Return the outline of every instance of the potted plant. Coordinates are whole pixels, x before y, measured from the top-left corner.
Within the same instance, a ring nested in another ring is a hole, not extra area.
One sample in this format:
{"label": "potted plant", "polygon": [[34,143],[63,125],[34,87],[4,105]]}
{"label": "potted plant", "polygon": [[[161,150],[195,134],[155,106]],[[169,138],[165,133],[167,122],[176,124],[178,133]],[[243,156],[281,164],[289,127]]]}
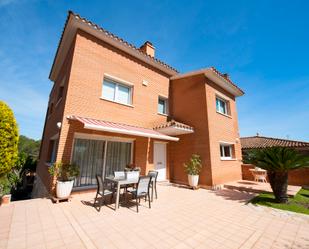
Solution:
{"label": "potted plant", "polygon": [[56,178],[56,197],[60,199],[64,199],[69,198],[70,195],[73,187],[75,177],[79,176],[80,171],[78,166],[74,164],[65,164],[61,162],[56,162],[58,163],[54,163],[49,169],[49,172],[52,176]]}
{"label": "potted plant", "polygon": [[184,166],[185,170],[188,175],[188,181],[190,186],[194,188],[196,188],[198,184],[199,177],[199,173],[200,173],[202,167],[201,160],[200,156],[196,154],[193,154],[189,162],[184,164]]}
{"label": "potted plant", "polygon": [[0,181],[0,190],[1,204],[9,204],[11,200],[11,193],[10,195],[11,189],[11,185],[9,181],[6,177],[3,177]]}

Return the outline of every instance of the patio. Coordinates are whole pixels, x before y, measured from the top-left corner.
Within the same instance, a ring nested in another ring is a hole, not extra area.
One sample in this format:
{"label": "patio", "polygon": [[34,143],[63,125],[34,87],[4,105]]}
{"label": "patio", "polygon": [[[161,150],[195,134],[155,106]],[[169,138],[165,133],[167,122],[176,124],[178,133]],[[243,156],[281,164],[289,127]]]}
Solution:
{"label": "patio", "polygon": [[[268,182],[260,182],[244,180],[241,180],[237,181],[231,182],[224,184],[224,186],[225,188],[237,190],[241,191],[245,191],[255,193],[260,193],[264,192],[271,193],[273,192]],[[301,188],[302,187],[298,186],[288,185],[288,189],[287,192],[288,196],[295,196],[297,193]]]}
{"label": "patio", "polygon": [[53,205],[49,199],[36,199],[11,203],[9,206],[0,206],[0,248],[155,248],[305,248],[309,248],[309,217],[246,204],[255,194],[226,189],[214,192],[202,189],[194,191],[182,187],[172,186],[168,184],[160,184],[158,188],[158,199],[153,202],[151,210],[142,200],[140,212],[136,213],[135,208],[121,207],[116,213],[112,207],[104,206],[99,213],[91,206],[94,198],[94,193],[89,193],[74,195],[71,202],[65,202]]}

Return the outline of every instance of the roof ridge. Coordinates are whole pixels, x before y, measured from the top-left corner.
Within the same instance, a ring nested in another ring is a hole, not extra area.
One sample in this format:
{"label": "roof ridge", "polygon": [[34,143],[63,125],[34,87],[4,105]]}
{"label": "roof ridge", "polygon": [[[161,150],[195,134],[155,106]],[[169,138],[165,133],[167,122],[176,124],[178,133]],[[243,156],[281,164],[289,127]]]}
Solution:
{"label": "roof ridge", "polygon": [[242,92],[244,93],[242,89],[235,84],[230,78],[224,76],[224,74],[222,73],[217,69],[213,66],[209,67],[209,69],[213,71],[217,74],[223,78],[231,84],[237,88]]}
{"label": "roof ridge", "polygon": [[179,71],[173,67],[162,61],[143,52],[133,44],[116,35],[109,31],[96,24],[89,20],[76,13],[71,10],[68,11],[68,16],[73,15],[73,16],[78,18],[83,21],[88,23],[93,27],[98,30],[101,31],[112,38],[131,48],[135,50],[146,57],[160,64],[165,67],[174,71],[177,73],[179,73]]}
{"label": "roof ridge", "polygon": [[250,138],[262,138],[274,140],[288,141],[293,142],[308,143],[309,145],[309,140],[308,142],[306,141],[296,140],[281,138],[275,137],[259,136],[248,136],[246,137],[242,137],[239,139]]}

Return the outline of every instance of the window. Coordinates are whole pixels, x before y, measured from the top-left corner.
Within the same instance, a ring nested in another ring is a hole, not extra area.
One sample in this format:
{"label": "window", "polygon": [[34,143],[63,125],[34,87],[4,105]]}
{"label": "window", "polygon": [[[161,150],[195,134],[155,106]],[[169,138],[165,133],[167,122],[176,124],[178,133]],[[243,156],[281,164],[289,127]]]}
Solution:
{"label": "window", "polygon": [[131,105],[132,101],[131,99],[132,87],[118,83],[108,79],[104,79],[103,85],[102,94],[103,99],[109,100],[115,102],[123,104]]}
{"label": "window", "polygon": [[57,102],[63,97],[64,86],[60,86],[58,91]]}
{"label": "window", "polygon": [[167,115],[167,99],[165,98],[159,97],[158,102],[158,113]]}
{"label": "window", "polygon": [[51,139],[49,143],[48,154],[47,162],[52,163],[54,163],[56,161],[56,157],[58,146],[58,139]]}
{"label": "window", "polygon": [[114,171],[123,171],[127,165],[131,163],[132,149],[133,144],[130,142],[122,142],[103,140],[88,139],[76,138],[74,141],[73,153],[72,158],[72,162],[80,167],[80,175],[76,179],[74,183],[74,187],[80,187],[92,185],[96,185],[96,173],[104,176],[110,176],[114,174]]}
{"label": "window", "polygon": [[53,107],[54,107],[53,103],[51,103],[48,109],[48,116],[52,114],[53,112]]}
{"label": "window", "polygon": [[229,144],[220,144],[220,155],[221,159],[232,159],[233,147],[233,145]]}
{"label": "window", "polygon": [[217,97],[216,98],[216,108],[217,112],[227,115],[229,115],[229,110],[228,110],[229,108],[228,101],[225,100],[221,98]]}

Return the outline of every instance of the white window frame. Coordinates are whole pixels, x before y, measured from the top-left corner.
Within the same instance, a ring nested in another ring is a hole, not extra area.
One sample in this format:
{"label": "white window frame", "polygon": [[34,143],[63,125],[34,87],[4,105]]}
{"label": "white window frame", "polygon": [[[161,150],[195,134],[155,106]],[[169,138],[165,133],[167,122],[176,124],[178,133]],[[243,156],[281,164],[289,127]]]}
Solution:
{"label": "white window frame", "polygon": [[[72,163],[73,157],[73,153],[74,149],[75,139],[80,139],[97,140],[101,140],[105,141],[104,146],[104,155],[103,168],[105,171],[106,163],[107,144],[107,142],[122,142],[129,143],[131,144],[131,148],[130,155],[131,153],[130,164],[134,163],[133,162],[134,152],[134,141],[137,139],[129,138],[117,137],[100,135],[83,133],[75,132],[74,135],[72,142],[72,145],[70,159],[70,163]],[[74,187],[73,190],[79,190],[96,188],[96,186],[83,186],[79,187]]]}
{"label": "white window frame", "polygon": [[[220,145],[220,156],[221,160],[231,160],[235,159],[233,157],[233,150],[234,144],[230,143],[224,143],[222,142],[218,145]],[[230,156],[226,156],[225,154],[224,147],[229,147],[229,152]],[[222,156],[221,154],[222,152]]]}
{"label": "white window frame", "polygon": [[[216,104],[215,102],[216,108],[216,112],[227,116],[230,116],[230,111],[229,100],[223,98],[217,95],[216,96]],[[222,101],[224,104],[225,102],[225,107],[226,113],[222,112],[221,111],[217,109],[217,100]]]}
{"label": "white window frame", "polygon": [[[47,162],[46,160],[46,164],[49,166],[53,165],[56,162],[58,149],[59,143],[59,133],[56,133],[56,134],[52,136],[49,140],[48,146],[50,146],[50,142],[53,141],[53,147],[50,155],[50,159],[49,157]],[[54,160],[54,161],[52,160],[53,158]],[[48,149],[49,151],[49,148]]]}
{"label": "white window frame", "polygon": [[[115,77],[109,76],[111,75],[104,74],[104,79],[103,79],[101,95],[101,99],[115,103],[116,103],[128,106],[132,106],[133,100],[132,95],[133,97],[133,84]],[[105,98],[103,95],[103,90],[104,82],[107,81],[115,84],[115,92],[113,98],[113,100]],[[118,98],[119,86],[125,87],[129,89],[129,103],[123,103],[119,101],[118,102]]]}
{"label": "white window frame", "polygon": [[[157,113],[161,115],[165,115],[168,116],[169,109],[168,108],[168,98],[163,96],[160,96],[159,94],[158,98],[157,109]],[[165,107],[164,109],[165,113],[163,113],[159,112],[159,107],[158,109],[159,105],[159,101],[162,100],[165,102]]]}

